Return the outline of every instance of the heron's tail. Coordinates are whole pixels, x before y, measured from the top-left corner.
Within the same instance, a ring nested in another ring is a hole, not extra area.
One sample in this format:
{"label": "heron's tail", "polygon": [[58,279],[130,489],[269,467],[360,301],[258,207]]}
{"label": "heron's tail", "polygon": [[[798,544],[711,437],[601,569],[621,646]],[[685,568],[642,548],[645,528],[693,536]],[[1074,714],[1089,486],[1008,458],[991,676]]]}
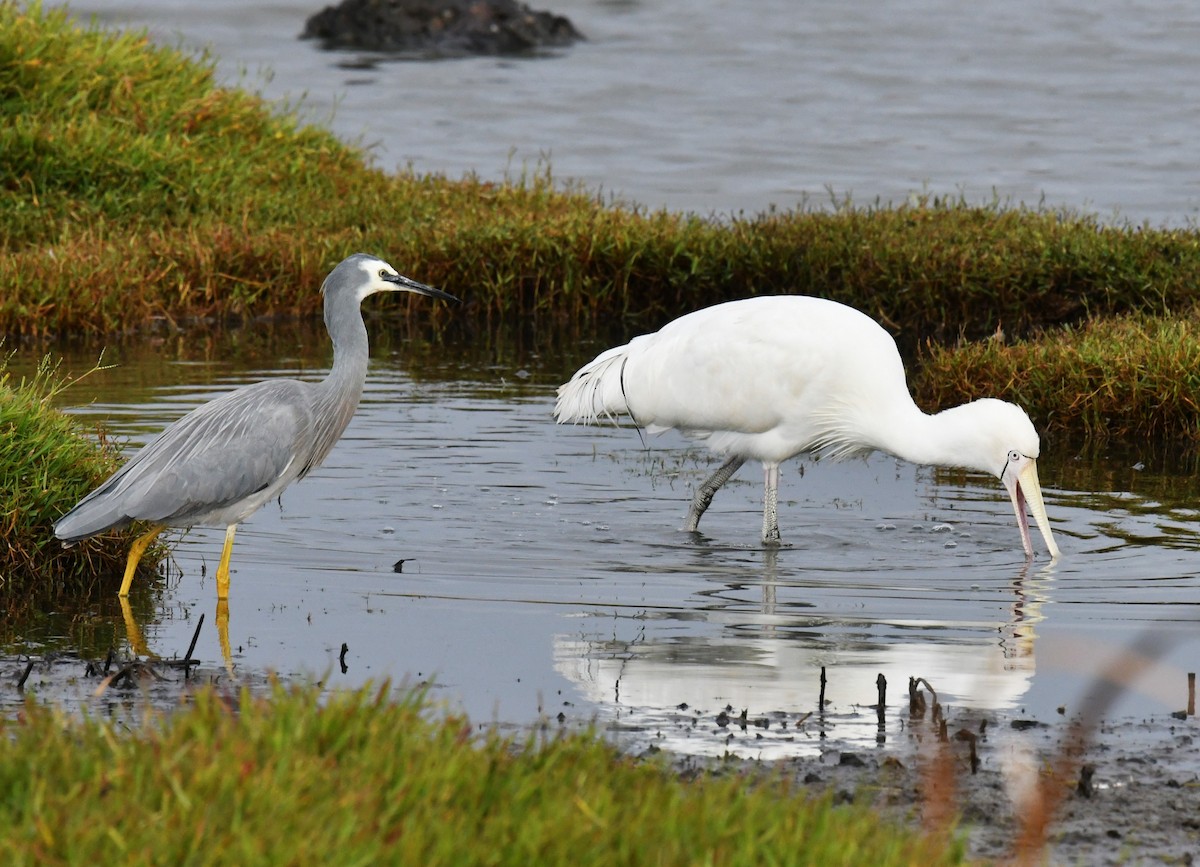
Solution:
{"label": "heron's tail", "polygon": [[619,414],[630,413],[624,390],[623,373],[629,347],[625,345],[605,351],[578,371],[569,381],[558,388],[554,416],[557,423],[594,423],[603,418],[613,419]]}
{"label": "heron's tail", "polygon": [[118,478],[114,476],[79,502],[75,507],[60,518],[54,525],[54,532],[56,537],[69,545],[110,529],[122,527],[131,523],[131,519],[120,510],[105,496],[113,487]]}

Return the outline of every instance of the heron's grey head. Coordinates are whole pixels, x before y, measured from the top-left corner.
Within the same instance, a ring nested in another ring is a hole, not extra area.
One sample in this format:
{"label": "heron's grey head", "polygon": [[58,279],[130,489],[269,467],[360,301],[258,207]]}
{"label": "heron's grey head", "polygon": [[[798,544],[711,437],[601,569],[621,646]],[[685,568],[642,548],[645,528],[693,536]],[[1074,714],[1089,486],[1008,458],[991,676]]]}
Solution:
{"label": "heron's grey head", "polygon": [[352,294],[358,302],[377,292],[401,291],[414,293],[449,301],[459,301],[455,296],[418,282],[398,273],[396,269],[378,257],[363,253],[356,253],[346,258],[334,268],[322,284],[321,293],[328,297],[341,294]]}

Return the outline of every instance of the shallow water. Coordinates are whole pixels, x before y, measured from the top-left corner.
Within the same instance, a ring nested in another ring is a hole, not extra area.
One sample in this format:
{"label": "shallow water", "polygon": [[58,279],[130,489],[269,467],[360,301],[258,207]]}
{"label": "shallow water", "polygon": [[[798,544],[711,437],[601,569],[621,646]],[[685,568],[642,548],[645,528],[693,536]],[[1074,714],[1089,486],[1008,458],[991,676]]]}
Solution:
{"label": "shallow water", "polygon": [[[1148,634],[1161,638],[1161,656],[1121,696],[1116,715],[1165,713],[1185,706],[1187,673],[1200,660],[1200,522],[1195,465],[1143,451],[1084,458],[1046,444],[1040,467],[1050,515],[1064,557],[1025,565],[1010,504],[994,478],[917,468],[884,456],[841,464],[801,462],[784,465],[780,522],[787,546],[774,552],[759,547],[761,475],[748,465],[713,502],[698,540],[679,530],[693,487],[711,467],[709,456],[670,436],[643,442],[633,428],[558,427],[550,419],[554,389],[592,350],[500,352],[419,339],[406,344],[373,322],[374,357],[361,409],[326,464],[243,524],[234,550],[229,629],[238,671],[308,676],[345,686],[383,678],[435,682],[434,696],[482,721],[530,722],[543,716],[616,723],[629,739],[691,752],[771,756],[815,753],[827,738],[867,745],[897,737],[909,677],[925,677],[947,706],[1051,720],[1079,711],[1086,690],[1107,662]],[[120,366],[91,376],[68,392],[78,414],[101,418],[136,445],[183,411],[227,388],[268,376],[319,376],[329,356],[320,327],[281,326],[171,339],[105,354]],[[215,666],[221,659],[212,617],[222,530],[194,530],[178,541],[166,580],[157,588],[135,586],[154,618],[140,624],[151,649],[165,657],[184,653],[201,613],[208,615],[194,655]],[[51,616],[32,627],[14,650],[62,649],[70,625]],[[881,731],[873,709],[878,674],[887,677],[889,714]],[[124,629],[114,598],[94,613],[123,641]],[[718,725],[716,715],[727,707],[767,726]],[[85,369],[96,351],[69,352],[68,368]],[[821,668],[827,675],[825,708],[817,706]]]}
{"label": "shallow water", "polygon": [[1180,0],[1157,2],[1011,0],[1002,4],[971,4],[947,0],[794,4],[781,0],[730,3],[713,0],[548,0],[531,5],[568,16],[589,39],[554,56],[531,59],[482,58],[435,62],[383,62],[351,52],[329,53],[295,37],[326,0],[281,0],[257,5],[231,0],[74,0],[69,7],[106,24],[146,28],[158,42],[212,51],[224,81],[257,87],[269,98],[303,102],[308,116],[372,147],[380,166],[497,179],[549,162],[557,176],[644,206],[723,214],[828,203],[831,195],[865,204],[902,201],[915,192],[1038,204],[1096,212],[1102,217],[1178,225],[1200,216],[1200,181],[1195,170],[1195,132],[1200,122],[1200,5]]}

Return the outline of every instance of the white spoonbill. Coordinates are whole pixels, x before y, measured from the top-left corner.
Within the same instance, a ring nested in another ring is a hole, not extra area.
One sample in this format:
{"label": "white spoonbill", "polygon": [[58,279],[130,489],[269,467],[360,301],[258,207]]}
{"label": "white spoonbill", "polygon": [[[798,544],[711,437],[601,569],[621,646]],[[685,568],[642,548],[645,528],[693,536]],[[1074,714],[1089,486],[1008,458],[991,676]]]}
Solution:
{"label": "white spoonbill", "polygon": [[920,465],[959,467],[996,475],[1008,490],[1017,518],[1027,559],[1034,556],[1025,506],[1032,512],[1052,558],[1059,555],[1045,511],[1036,465],[1040,450],[1039,437],[1027,414],[1014,404],[988,397],[928,415],[915,405],[908,390],[904,367],[893,338],[870,317],[846,305],[813,296],[763,296],[715,305],[678,318],[658,330],[600,354],[559,388],[554,415],[558,422],[592,423],[624,413],[651,434],[674,428],[727,459],[696,491],[684,529],[694,531],[717,490],[750,458],[763,463],[765,487],[762,540],[770,545],[780,542],[777,511],[779,464],[800,454],[838,458],[879,450]]}

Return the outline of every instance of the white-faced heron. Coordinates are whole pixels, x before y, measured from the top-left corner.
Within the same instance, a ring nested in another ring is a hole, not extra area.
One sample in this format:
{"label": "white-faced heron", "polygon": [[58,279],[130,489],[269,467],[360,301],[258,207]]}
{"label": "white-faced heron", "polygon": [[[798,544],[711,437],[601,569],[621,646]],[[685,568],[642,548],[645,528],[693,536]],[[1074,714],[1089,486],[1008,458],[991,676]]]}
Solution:
{"label": "white-faced heron", "polygon": [[323,381],[272,380],[241,387],[199,407],[172,424],[55,524],[55,535],[68,544],[139,521],[153,526],[131,546],[120,594],[126,598],[140,558],[153,539],[166,528],[226,527],[225,543],[216,576],[219,601],[228,598],[230,555],[237,525],[323,461],[346,428],[360,400],[368,365],[368,339],[360,308],[361,301],[374,293],[400,290],[457,302],[454,296],[407,278],[376,256],[358,253],[338,263],[322,284],[325,323],[334,347],[333,367]]}

